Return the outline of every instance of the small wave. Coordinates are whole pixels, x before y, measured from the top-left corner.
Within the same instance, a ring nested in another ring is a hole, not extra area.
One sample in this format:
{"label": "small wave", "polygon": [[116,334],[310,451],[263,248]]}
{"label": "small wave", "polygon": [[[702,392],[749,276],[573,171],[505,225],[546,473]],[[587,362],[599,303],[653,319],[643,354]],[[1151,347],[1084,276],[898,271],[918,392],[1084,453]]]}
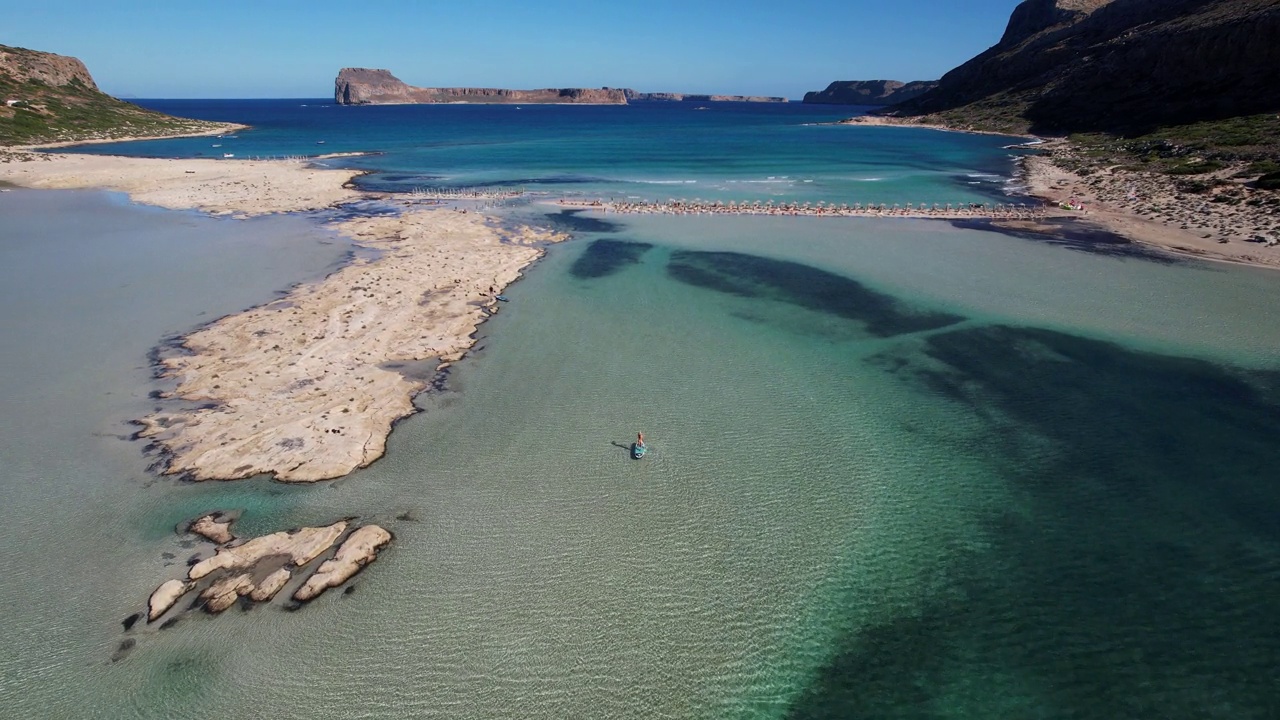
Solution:
{"label": "small wave", "polygon": [[970,178],[993,179],[999,179],[1003,180],[1004,176],[988,173],[969,173],[965,176]]}
{"label": "small wave", "polygon": [[696,184],[698,180],[636,180],[633,182],[644,184],[669,185],[692,184]]}

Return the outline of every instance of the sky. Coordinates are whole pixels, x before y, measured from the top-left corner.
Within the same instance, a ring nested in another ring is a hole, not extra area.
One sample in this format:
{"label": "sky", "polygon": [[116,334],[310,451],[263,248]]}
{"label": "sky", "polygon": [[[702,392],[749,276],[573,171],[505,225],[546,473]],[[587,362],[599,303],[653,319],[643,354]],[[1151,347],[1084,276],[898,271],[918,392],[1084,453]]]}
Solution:
{"label": "sky", "polygon": [[385,68],[409,84],[421,86],[544,87],[630,87],[640,91],[772,95],[796,99],[835,80],[932,80],[997,42],[1018,0],[601,0],[457,0],[450,2],[399,0],[275,0],[196,2],[187,0],[0,0],[0,44],[75,56],[84,61],[102,90],[126,98],[197,98],[328,97],[341,67]]}

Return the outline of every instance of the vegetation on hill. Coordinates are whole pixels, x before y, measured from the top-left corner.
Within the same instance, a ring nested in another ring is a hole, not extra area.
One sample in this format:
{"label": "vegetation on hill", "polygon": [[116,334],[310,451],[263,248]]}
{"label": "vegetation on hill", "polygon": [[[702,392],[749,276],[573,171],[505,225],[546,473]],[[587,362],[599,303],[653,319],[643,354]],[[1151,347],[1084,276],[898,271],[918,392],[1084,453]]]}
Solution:
{"label": "vegetation on hill", "polygon": [[1275,0],[1024,0],[1014,11],[1001,42],[943,76],[935,90],[887,109],[885,114],[963,129],[1068,137],[1076,149],[1071,160],[1083,170],[1095,164],[1191,177],[1225,170],[1255,178],[1280,170],[1280,29],[1280,3]]}
{"label": "vegetation on hill", "polygon": [[50,84],[50,73],[38,71],[52,62],[74,63],[73,68],[83,68],[75,59],[0,45],[0,146],[109,139],[136,136],[157,136],[195,133],[219,129],[223,124],[168,116],[114,98],[98,90],[86,72],[70,72],[71,77],[60,84]]}

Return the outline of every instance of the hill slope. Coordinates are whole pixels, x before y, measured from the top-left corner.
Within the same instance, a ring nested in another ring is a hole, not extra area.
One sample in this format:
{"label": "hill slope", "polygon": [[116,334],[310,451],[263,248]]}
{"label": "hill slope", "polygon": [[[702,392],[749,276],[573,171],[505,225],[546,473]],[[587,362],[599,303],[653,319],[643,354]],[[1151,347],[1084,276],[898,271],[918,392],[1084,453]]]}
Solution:
{"label": "hill slope", "polygon": [[81,141],[140,136],[172,135],[203,132],[231,126],[173,117],[144,109],[102,93],[81,61],[72,57],[0,45],[0,146],[71,141]]}
{"label": "hill slope", "polygon": [[1280,0],[1027,0],[1015,8],[1001,42],[943,76],[935,90],[889,109],[892,114],[905,117],[935,115],[944,122],[982,129],[1059,133],[1103,131],[1139,135],[1159,127],[1280,111]]}

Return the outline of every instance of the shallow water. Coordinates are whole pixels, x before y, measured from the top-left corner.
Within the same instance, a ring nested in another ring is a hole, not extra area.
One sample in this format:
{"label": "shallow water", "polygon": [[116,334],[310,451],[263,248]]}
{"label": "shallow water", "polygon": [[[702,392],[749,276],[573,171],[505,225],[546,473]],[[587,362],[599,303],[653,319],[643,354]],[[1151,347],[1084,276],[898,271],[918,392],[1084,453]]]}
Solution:
{"label": "shallow water", "polygon": [[[1240,268],[1121,259],[929,222],[819,219],[628,217],[555,249],[518,284],[443,392],[418,399],[427,411],[399,424],[383,460],[340,481],[301,488],[261,481],[190,485],[152,477],[126,423],[149,408],[147,351],[159,341],[332,269],[349,247],[297,218],[233,221],[128,206],[105,194],[19,191],[0,196],[4,358],[0,546],[5,547],[0,699],[16,716],[204,718],[213,707],[237,716],[392,717],[1265,717],[1274,709],[1273,672],[1280,653],[1280,538],[1275,530],[1280,328],[1269,319],[1280,289],[1271,276]],[[196,548],[172,534],[174,525],[211,509],[245,509],[239,530],[250,534],[356,515],[394,530],[396,543],[350,586],[294,613],[274,605],[124,633],[119,623]],[[644,430],[653,451],[638,463],[625,450],[635,431]]]}

